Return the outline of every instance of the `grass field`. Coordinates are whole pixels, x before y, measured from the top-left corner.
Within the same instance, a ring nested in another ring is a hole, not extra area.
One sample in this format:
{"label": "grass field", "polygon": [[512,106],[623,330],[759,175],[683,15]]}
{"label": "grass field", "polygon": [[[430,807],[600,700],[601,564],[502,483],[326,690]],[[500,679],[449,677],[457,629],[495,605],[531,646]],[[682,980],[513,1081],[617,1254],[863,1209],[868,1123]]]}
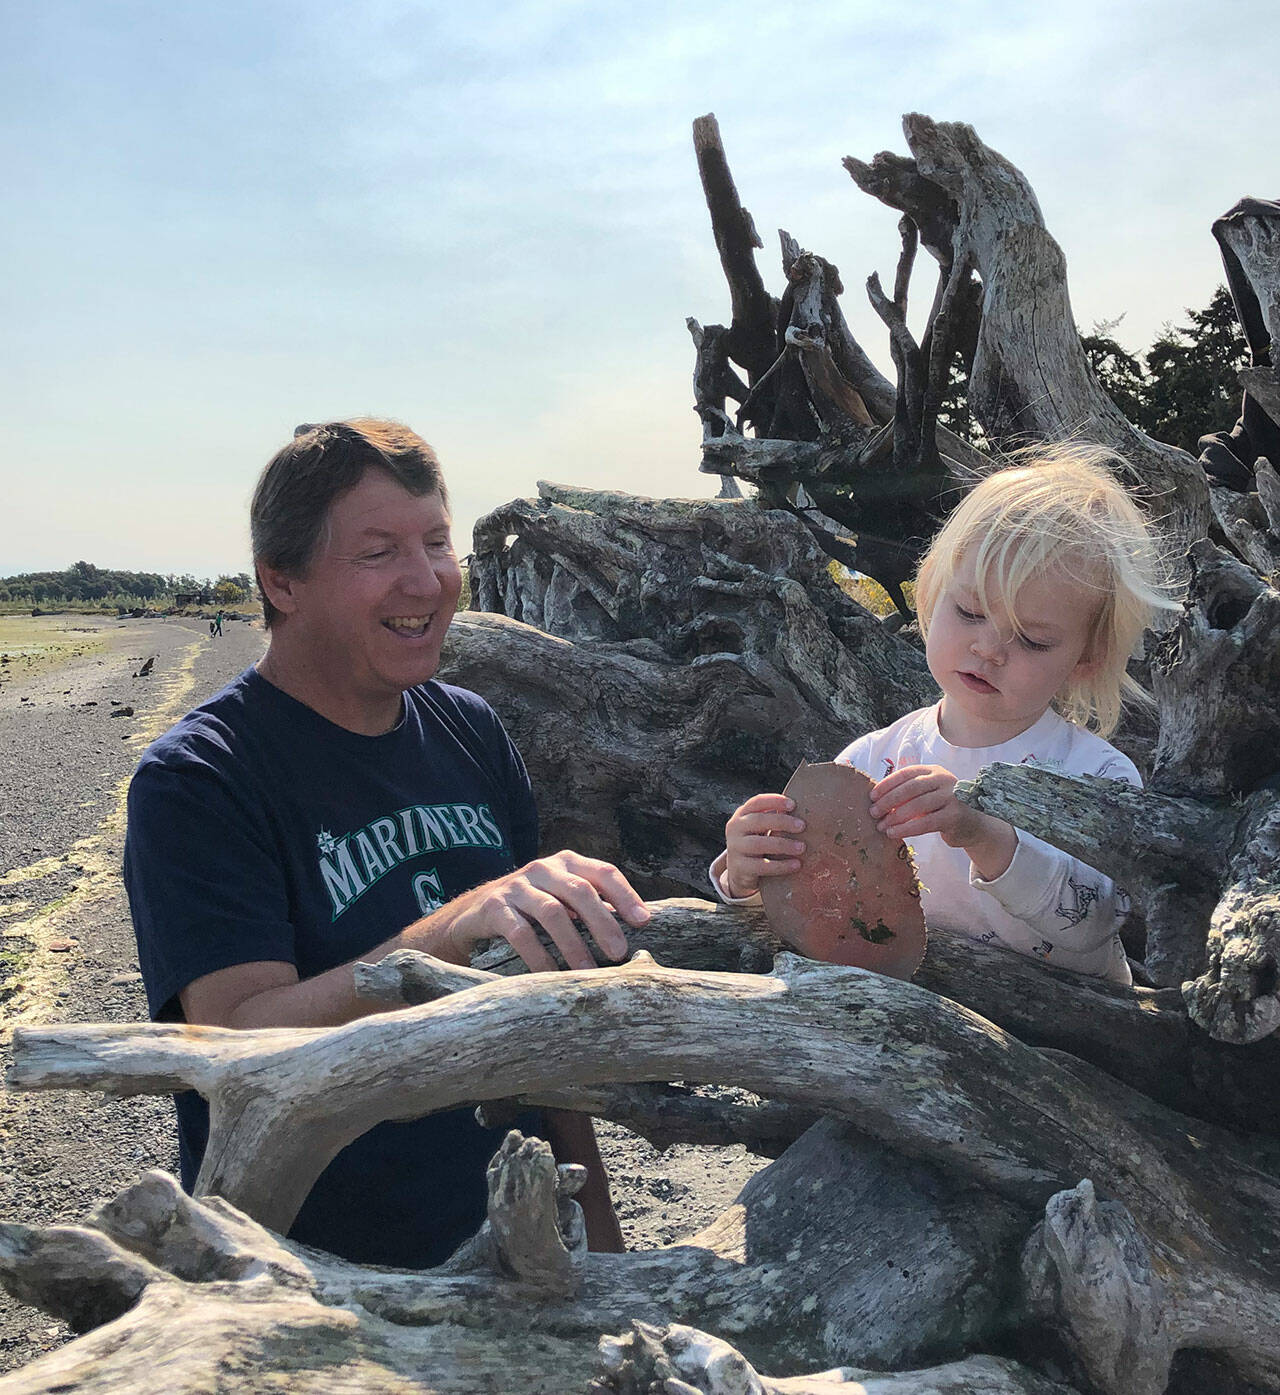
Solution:
{"label": "grass field", "polygon": [[40,616],[0,615],[0,680],[10,679],[19,680],[52,670],[73,659],[105,649],[104,639],[78,616]]}

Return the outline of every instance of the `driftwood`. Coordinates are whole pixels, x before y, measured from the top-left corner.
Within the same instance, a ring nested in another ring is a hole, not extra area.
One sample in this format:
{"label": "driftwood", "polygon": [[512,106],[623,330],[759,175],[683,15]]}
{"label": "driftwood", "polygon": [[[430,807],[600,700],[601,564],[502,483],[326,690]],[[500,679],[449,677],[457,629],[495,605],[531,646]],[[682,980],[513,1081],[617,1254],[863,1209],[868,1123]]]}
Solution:
{"label": "driftwood", "polygon": [[[494,1095],[499,1080],[527,1095],[561,1084],[679,1078],[743,1085],[854,1120],[865,1135],[1029,1215],[1044,1210],[1046,1230],[1061,1236],[1064,1212],[1088,1219],[1091,1194],[1079,1188],[1082,1177],[1114,1204],[1106,1226],[1075,1226],[1073,1244],[1036,1240],[1023,1266],[1024,1324],[1047,1325],[1100,1390],[1159,1391],[1178,1348],[1209,1344],[1272,1380],[1280,1373],[1280,1266],[1268,1241],[1280,1219],[1280,1186],[1234,1136],[1187,1120],[1072,1058],[1036,1052],[955,1003],[912,985],[782,956],[771,977],[662,969],[644,955],[619,968],[482,983],[439,1001],[327,1031],[237,1032],[164,1026],[25,1029],[16,1034],[13,1084],[28,1088],[104,1088],[119,1093],[197,1087],[211,1100],[212,1136],[197,1193],[216,1192],[266,1224],[285,1229],[309,1183],[335,1149],[379,1117],[402,1117]],[[1106,1306],[1110,1322],[1129,1311],[1131,1347],[1156,1325],[1162,1340],[1147,1355],[1144,1379],[1124,1386],[1108,1376],[1086,1341],[1100,1266],[1129,1301]],[[728,1313],[709,1269],[718,1253],[714,1240],[678,1293],[681,1310],[760,1349],[771,1326],[738,1288]],[[820,1346],[831,1317],[820,1294],[808,1311],[782,1278],[786,1356]],[[597,1257],[626,1292],[635,1317],[644,1265],[652,1282],[661,1272],[660,1257]],[[807,1295],[831,1261],[820,1259],[805,1274]],[[667,1272],[659,1289],[669,1303],[675,1279]],[[1161,1276],[1155,1287],[1141,1278],[1150,1268]],[[1116,1247],[1116,1224],[1131,1238]]]}
{"label": "driftwood", "polygon": [[934,688],[920,652],[897,639],[830,579],[823,554],[796,520],[741,501],[661,501],[543,484],[539,499],[516,501],[477,524],[472,572],[474,604],[538,627],[536,631],[484,615],[459,617],[448,634],[445,662],[450,680],[489,694],[528,762],[539,796],[545,841],[618,860],[654,895],[704,893],[707,866],[721,846],[723,824],[737,804],[763,787],[781,788],[800,761],[826,759],[858,732],[928,700]]}

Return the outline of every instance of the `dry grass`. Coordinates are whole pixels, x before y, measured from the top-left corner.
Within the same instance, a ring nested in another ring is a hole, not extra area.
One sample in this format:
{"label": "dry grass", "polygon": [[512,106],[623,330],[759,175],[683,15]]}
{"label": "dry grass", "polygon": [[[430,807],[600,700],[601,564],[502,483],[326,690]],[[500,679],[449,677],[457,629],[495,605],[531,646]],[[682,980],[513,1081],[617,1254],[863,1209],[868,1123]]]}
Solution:
{"label": "dry grass", "polygon": [[105,641],[95,628],[76,617],[2,615],[0,619],[0,679],[20,680],[48,672],[71,660],[105,649]]}
{"label": "dry grass", "polygon": [[[894,612],[895,606],[885,590],[876,582],[866,575],[851,576],[841,564],[833,561],[828,568],[832,578],[843,591],[875,615],[883,617]],[[915,600],[914,583],[906,582],[902,588],[908,604],[914,612]]]}

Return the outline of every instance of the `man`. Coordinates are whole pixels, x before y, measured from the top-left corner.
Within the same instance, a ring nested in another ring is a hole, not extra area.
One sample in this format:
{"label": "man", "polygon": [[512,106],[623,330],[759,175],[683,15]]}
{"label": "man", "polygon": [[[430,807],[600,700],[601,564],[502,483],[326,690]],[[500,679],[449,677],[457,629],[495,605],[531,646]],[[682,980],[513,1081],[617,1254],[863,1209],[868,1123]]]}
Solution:
{"label": "man", "polygon": [[[363,420],[302,427],[266,467],[252,501],[252,543],[270,644],[262,660],[153,744],[130,785],[125,877],[152,1017],[236,1028],[337,1025],[380,1009],[355,994],[352,965],[407,947],[463,964],[477,940],[503,936],[534,971],[555,967],[533,931],[541,925],[573,969],[595,966],[576,924],[584,924],[603,953],[620,960],[628,946],[614,913],[635,927],[649,918],[638,896],[615,867],[568,852],[538,860],[536,812],[525,767],[495,715],[481,697],[432,681],[461,587],[443,479],[431,447],[402,425]],[[502,1137],[462,1109],[416,1121],[382,1123],[341,1152],[320,1177],[289,1234],[363,1263],[427,1266],[442,1261],[484,1219],[484,1167]],[[563,1161],[586,1162],[592,1178],[581,1197],[593,1248],[622,1248],[589,1120],[548,1114],[544,1130]],[[207,1139],[207,1109],[199,1095],[178,1097],[183,1183],[192,1186]]]}

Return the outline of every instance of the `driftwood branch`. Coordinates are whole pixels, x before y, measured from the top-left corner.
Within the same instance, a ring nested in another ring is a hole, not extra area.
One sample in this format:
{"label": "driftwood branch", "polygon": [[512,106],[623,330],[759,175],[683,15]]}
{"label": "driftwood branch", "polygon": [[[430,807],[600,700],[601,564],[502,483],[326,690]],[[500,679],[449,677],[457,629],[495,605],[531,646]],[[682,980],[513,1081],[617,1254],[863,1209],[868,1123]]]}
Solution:
{"label": "driftwood branch", "polygon": [[805,1376],[775,1379],[758,1373],[735,1348],[720,1338],[684,1325],[674,1324],[662,1328],[635,1322],[626,1335],[600,1340],[601,1375],[592,1384],[592,1395],[647,1395],[660,1391],[673,1395],[850,1395],[968,1395],[979,1390],[986,1395],[1068,1395],[1068,1389],[1012,1362],[992,1357],[975,1357],[929,1369],[891,1374],[852,1368],[840,1368]]}
{"label": "driftwood branch", "polygon": [[1167,1316],[1173,1349],[1194,1343],[1211,1324],[1224,1345],[1280,1369],[1280,1267],[1268,1241],[1280,1221],[1280,1184],[1256,1169],[1246,1148],[1209,1124],[1188,1133],[1185,1120],[1078,1063],[1037,1053],[955,1004],[909,984],[782,956],[772,977],[694,973],[638,963],[598,971],[535,976],[477,986],[445,1000],[324,1032],[236,1032],[166,1027],[32,1028],[15,1033],[15,1086],[128,1089],[198,1083],[211,1102],[211,1139],[198,1190],[222,1195],[278,1229],[286,1227],[316,1173],[333,1152],[378,1117],[405,1117],[515,1090],[524,1095],[565,1084],[679,1078],[739,1085],[850,1118],[871,1137],[983,1187],[1014,1205],[1038,1207],[1083,1178],[1124,1206],[1158,1259],[1170,1297]]}
{"label": "driftwood branch", "polygon": [[[1045,227],[1036,197],[1022,172],[980,140],[971,126],[909,114],[902,123],[913,161],[882,154],[868,165],[847,159],[846,166],[862,188],[931,229],[925,243],[948,266],[954,261],[977,272],[983,288],[981,320],[970,379],[970,405],[988,436],[1002,445],[1081,434],[1117,450],[1126,460],[1181,552],[1206,533],[1209,511],[1204,474],[1187,453],[1154,441],[1129,423],[1100,388],[1089,369],[1075,329],[1062,252]],[[954,234],[947,236],[954,207]]]}
{"label": "driftwood branch", "polygon": [[763,246],[749,213],[742,207],[727,161],[715,115],[709,114],[694,121],[693,136],[698,165],[718,251],[732,298],[732,323],[725,343],[730,355],[747,370],[752,383],[767,370],[774,358],[773,335],[776,304],[767,291],[755,263],[754,250]]}

